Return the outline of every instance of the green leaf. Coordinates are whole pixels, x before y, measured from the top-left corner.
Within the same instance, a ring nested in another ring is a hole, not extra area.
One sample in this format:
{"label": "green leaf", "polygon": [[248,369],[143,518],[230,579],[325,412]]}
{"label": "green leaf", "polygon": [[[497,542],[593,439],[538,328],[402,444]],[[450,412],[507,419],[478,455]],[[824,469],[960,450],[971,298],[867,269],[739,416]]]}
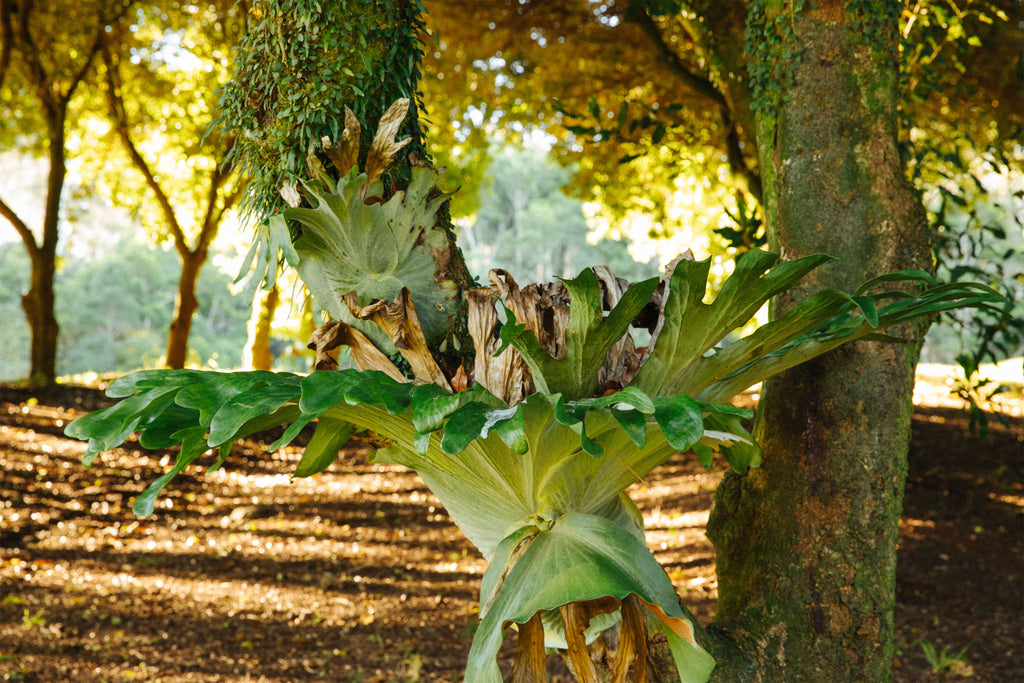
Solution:
{"label": "green leaf", "polygon": [[[717,410],[704,415],[704,433],[702,437],[702,444],[695,445],[695,450],[700,446],[713,442],[720,450],[732,469],[739,474],[745,474],[750,467],[758,467],[762,460],[762,451],[754,439],[741,423],[748,415],[731,413],[723,410]],[[711,459],[698,451],[698,455],[706,469],[710,469]]]}
{"label": "green leaf", "polygon": [[176,435],[183,445],[174,465],[169,471],[150,484],[144,492],[137,497],[133,505],[133,513],[140,516],[147,516],[153,513],[156,499],[169,482],[195,460],[209,449],[206,440],[206,429],[201,426],[193,426],[181,431]]}
{"label": "green leaf", "polygon": [[[322,191],[307,185],[306,192],[315,208],[287,209],[283,218],[301,223],[303,227],[293,246],[299,258],[297,271],[317,303],[335,319],[343,321],[363,332],[387,355],[397,351],[390,338],[375,323],[356,319],[343,299],[348,292],[355,291],[361,307],[375,300],[392,300],[405,286],[411,292],[418,318],[428,343],[435,342],[454,326],[458,310],[458,289],[444,269],[449,243],[443,228],[435,228],[434,216],[448,195],[433,196],[435,176],[429,168],[413,168],[408,189],[396,193],[383,203],[366,204],[358,191],[367,177],[354,174],[341,178],[331,191]],[[367,196],[382,196],[383,189],[378,180],[367,192]]]}
{"label": "green leaf", "polygon": [[440,429],[443,425],[444,419],[457,409],[461,405],[460,395],[452,393],[435,384],[423,384],[412,389],[411,396],[411,401],[413,409],[413,426],[417,432],[426,433]]}
{"label": "green leaf", "polygon": [[316,429],[305,449],[295,471],[295,477],[308,477],[324,470],[332,464],[337,457],[340,450],[348,440],[353,430],[353,425],[346,421],[333,419],[328,417],[320,417]]}
{"label": "green leaf", "polygon": [[627,120],[628,114],[628,102],[624,100],[621,104],[616,118],[617,126],[620,131],[625,125]]}
{"label": "green leaf", "polygon": [[919,270],[899,270],[870,279],[858,287],[854,294],[861,295],[870,291],[880,284],[890,282],[919,282],[935,286],[939,284],[935,277],[925,271]]}
{"label": "green leaf", "polygon": [[315,371],[301,380],[301,397],[298,404],[304,415],[318,416],[323,414],[332,407],[343,401],[349,390],[361,381],[373,381],[373,376],[365,378],[358,371],[344,370],[335,372]]}
{"label": "green leaf", "polygon": [[[735,352],[730,345],[722,352],[702,361],[710,365],[719,363],[714,380],[696,395],[699,400],[717,402],[729,399],[750,386],[784,370],[816,357],[844,343],[861,339],[886,340],[876,330],[951,309],[964,307],[983,308],[1001,299],[994,289],[972,283],[954,283],[933,287],[913,296],[898,292],[884,292],[872,295],[876,303],[892,298],[890,303],[877,308],[877,327],[864,317],[854,317],[848,312],[851,296],[835,291],[820,292],[792,309],[778,320],[744,339]],[[838,312],[834,317],[822,320],[831,310]],[[727,368],[729,373],[723,376],[720,371]]]}
{"label": "green leaf", "polygon": [[412,390],[415,385],[396,381],[385,373],[380,371],[367,371],[349,370],[350,373],[358,373],[362,380],[353,383],[345,395],[346,402],[353,404],[359,404],[380,405],[393,415],[401,414],[410,403]]}
{"label": "green leaf", "polygon": [[636,446],[642,448],[646,445],[647,437],[647,416],[643,413],[636,409],[631,408],[627,409],[619,408],[613,408],[612,414],[622,427]]}
{"label": "green leaf", "polygon": [[[443,451],[450,454],[458,454],[465,450],[469,443],[474,440],[487,438],[491,432],[507,421],[515,419],[521,410],[517,407],[496,409],[481,403],[473,401],[466,404],[452,414],[445,426],[440,446]],[[517,444],[521,439],[514,431],[507,433]],[[519,431],[514,425],[511,429]]]}
{"label": "green leaf", "polygon": [[[466,682],[498,683],[501,679],[496,659],[507,622],[525,623],[539,611],[554,610],[565,604],[609,596],[620,599],[635,594],[648,603],[660,607],[667,619],[681,629],[692,631],[692,622],[682,611],[672,584],[643,541],[619,525],[601,516],[570,513],[556,519],[548,529],[521,527],[502,541],[483,579],[481,591],[481,623],[473,639],[466,670]],[[688,682],[705,682],[714,666],[714,659],[693,642],[679,638],[670,642],[681,681]],[[666,622],[652,611],[651,617],[661,624]]]}
{"label": "green leaf", "polygon": [[177,394],[176,401],[180,406],[197,410],[200,415],[200,424],[210,426],[214,416],[229,399],[275,380],[274,373],[263,371],[253,372],[219,373],[206,373],[202,382],[193,383],[181,389]]}
{"label": "green leaf", "polygon": [[683,395],[658,397],[654,399],[655,410],[654,414],[655,420],[660,427],[669,443],[680,452],[685,452],[700,440],[703,434],[704,427],[701,406],[690,397]]}
{"label": "green leaf", "polygon": [[235,440],[237,433],[244,425],[257,418],[271,414],[287,403],[297,401],[300,393],[299,378],[293,375],[294,381],[285,380],[278,384],[256,384],[252,390],[241,392],[224,402],[211,419],[208,441],[211,448]]}
{"label": "green leaf", "polygon": [[155,420],[173,401],[177,386],[163,389],[156,388],[146,390],[125,399],[111,407],[82,416],[71,423],[65,429],[65,434],[72,438],[88,440],[89,446],[83,458],[83,462],[88,468],[99,453],[110,450],[124,442],[139,426],[143,419]]}
{"label": "green leaf", "polygon": [[[794,286],[808,272],[831,258],[820,254],[777,265],[776,255],[752,249],[739,258],[734,271],[712,303],[703,303],[710,262],[678,262],[669,280],[669,292],[649,354],[632,384],[650,395],[688,394],[702,401],[717,402],[728,400],[750,386],[788,368],[811,359],[843,343],[876,335],[881,328],[959,307],[987,308],[998,302],[998,294],[988,287],[971,283],[937,284],[933,277],[921,271],[905,270],[873,278],[857,289],[855,297],[833,289],[819,292],[797,304],[783,315],[738,341],[718,349],[725,336],[746,322],[771,297]],[[917,282],[928,287],[916,294],[892,290],[866,294],[885,282]]]}
{"label": "green leaf", "polygon": [[139,438],[139,445],[146,449],[160,449],[167,448],[181,443],[181,438],[178,434],[182,430],[199,424],[199,416],[198,411],[182,407],[172,402],[160,413],[155,415],[151,413],[148,421],[140,423],[139,428],[144,428]]}
{"label": "green leaf", "polygon": [[530,368],[536,386],[544,393],[561,394],[571,400],[591,397],[597,388],[599,381],[598,375],[610,349],[626,334],[633,320],[650,300],[658,284],[658,278],[653,278],[632,285],[605,318],[602,309],[602,293],[600,283],[593,270],[588,268],[582,271],[577,278],[562,281],[571,296],[569,313],[564,342],[565,352],[561,359],[554,358],[541,346],[532,332],[517,324],[513,314],[499,332],[504,346],[511,343],[523,357]]}
{"label": "green leaf", "polygon": [[669,294],[662,313],[663,317],[661,328],[652,343],[653,349],[633,383],[651,395],[681,393],[695,396],[704,387],[697,383],[690,368],[735,329],[748,322],[762,305],[774,295],[795,285],[805,274],[831,258],[822,254],[776,265],[778,257],[770,253],[754,249],[745,253],[737,260],[733,274],[725,281],[719,293],[710,304],[703,303],[711,259],[699,262],[684,260],[677,262],[669,282]]}
{"label": "green leaf", "polygon": [[114,380],[108,387],[105,393],[110,398],[122,398],[130,396],[146,389],[169,389],[173,387],[182,387],[204,380],[209,372],[188,369],[174,370],[161,369],[138,371]]}
{"label": "green leaf", "polygon": [[878,311],[875,298],[868,296],[855,296],[851,299],[857,306],[861,312],[866,322],[873,327],[877,329],[879,322]]}
{"label": "green leaf", "polygon": [[712,469],[714,452],[711,447],[698,443],[692,448],[697,455],[700,463],[705,470],[709,471]]}
{"label": "green leaf", "polygon": [[529,446],[525,432],[525,418],[522,410],[516,407],[512,417],[497,424],[495,430],[506,446],[518,455],[524,455],[528,452]]}

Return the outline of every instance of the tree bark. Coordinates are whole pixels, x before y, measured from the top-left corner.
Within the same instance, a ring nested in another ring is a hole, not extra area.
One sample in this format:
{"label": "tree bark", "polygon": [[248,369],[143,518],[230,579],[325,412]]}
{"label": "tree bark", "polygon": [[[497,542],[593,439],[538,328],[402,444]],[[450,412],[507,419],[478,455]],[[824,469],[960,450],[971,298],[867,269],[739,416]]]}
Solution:
{"label": "tree bark", "polygon": [[268,291],[258,292],[254,298],[251,317],[248,326],[248,334],[246,346],[243,353],[243,367],[252,370],[270,370],[273,364],[274,358],[269,345],[273,319],[279,302],[279,290],[277,284]]}
{"label": "tree bark", "polygon": [[182,259],[182,267],[175,304],[175,315],[169,328],[167,352],[165,364],[169,369],[183,369],[187,360],[188,342],[191,329],[193,316],[199,305],[195,293],[199,272],[207,257],[206,248],[180,251],[179,255]]}
{"label": "tree bark", "polygon": [[[764,451],[764,464],[743,476],[729,473],[718,489],[707,531],[717,550],[719,601],[714,630],[727,635],[758,663],[749,681],[882,681],[890,679],[894,624],[896,542],[905,476],[915,364],[924,328],[900,329],[907,344],[854,343],[765,382],[754,433]],[[829,1],[799,12],[790,5],[774,9],[794,31],[798,57],[778,56],[774,68],[790,77],[785,97],[760,111],[758,137],[768,226],[773,248],[788,260],[824,251],[840,258],[806,277],[801,287],[774,302],[773,312],[785,311],[796,300],[829,287],[850,291],[872,275],[904,268],[931,267],[923,210],[907,183],[897,148],[897,71],[895,21],[880,4],[867,19],[843,2]],[[854,19],[865,21],[875,32],[853,27]]]}
{"label": "tree bark", "polygon": [[30,329],[30,362],[29,383],[36,385],[51,385],[56,383],[56,362],[59,327],[54,310],[54,283],[56,271],[56,252],[59,234],[58,225],[61,197],[66,175],[65,156],[64,111],[52,111],[48,117],[49,139],[49,167],[46,198],[41,240],[37,245],[34,241],[29,251],[31,262],[30,287],[23,297],[22,304]]}

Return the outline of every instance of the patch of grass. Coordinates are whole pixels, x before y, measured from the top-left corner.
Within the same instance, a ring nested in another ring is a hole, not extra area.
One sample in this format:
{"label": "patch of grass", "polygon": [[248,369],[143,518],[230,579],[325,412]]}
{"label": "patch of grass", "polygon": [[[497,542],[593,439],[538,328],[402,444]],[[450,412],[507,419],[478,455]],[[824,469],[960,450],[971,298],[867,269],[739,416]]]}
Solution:
{"label": "patch of grass", "polygon": [[964,655],[970,645],[965,646],[954,655],[949,655],[949,648],[945,647],[939,652],[931,642],[926,639],[920,639],[919,644],[923,651],[926,659],[934,674],[942,674],[947,672],[966,677],[973,676],[973,670]]}
{"label": "patch of grass", "polygon": [[45,626],[47,622],[43,615],[43,609],[39,609],[33,615],[29,609],[24,609],[23,612],[22,624],[28,628],[37,627],[41,628]]}

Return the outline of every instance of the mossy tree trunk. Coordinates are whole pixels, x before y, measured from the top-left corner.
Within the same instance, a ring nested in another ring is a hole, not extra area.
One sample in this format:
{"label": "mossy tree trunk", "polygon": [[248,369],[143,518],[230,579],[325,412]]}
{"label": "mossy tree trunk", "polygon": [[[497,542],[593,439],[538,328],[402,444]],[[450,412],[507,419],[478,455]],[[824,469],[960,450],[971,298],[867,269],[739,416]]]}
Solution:
{"label": "mossy tree trunk", "polygon": [[[899,329],[907,344],[861,342],[849,345],[765,382],[755,434],[764,450],[764,464],[743,477],[729,473],[717,492],[708,531],[717,551],[720,602],[713,630],[739,645],[754,666],[742,679],[773,681],[883,681],[891,678],[894,620],[896,543],[906,467],[914,371],[922,328]],[[803,280],[802,287],[773,302],[775,312],[788,309],[795,300],[827,288],[851,290],[871,275],[906,268],[928,269],[930,261],[923,211],[905,179],[897,145],[897,3],[820,1],[812,9],[809,3],[763,3],[763,40],[776,46],[759,54],[761,72],[783,86],[778,99],[761,89],[758,137],[767,218],[772,245],[787,261],[819,251],[840,257]],[[740,680],[731,660],[719,667],[715,680]],[[790,36],[773,33],[777,26],[789,27]]]}
{"label": "mossy tree trunk", "polygon": [[[336,145],[356,127],[347,121],[346,107],[353,111],[359,131],[358,170],[367,172],[367,158],[381,117],[397,100],[406,99],[410,105],[397,130],[396,140],[409,140],[383,172],[384,199],[407,188],[413,167],[430,164],[421,129],[425,120],[419,90],[423,9],[419,0],[393,0],[371,3],[309,3],[304,0],[254,1],[251,6],[247,31],[236,51],[234,77],[222,93],[219,124],[237,136],[228,160],[250,181],[241,207],[258,223],[288,206],[279,194],[283,184],[311,178],[310,155],[319,154],[328,174],[338,174],[325,151],[324,138]],[[460,293],[476,286],[457,245],[447,202],[437,211],[434,229],[444,231],[446,246],[432,253],[437,281],[450,281]],[[432,340],[432,350],[446,368],[458,368],[471,347],[463,316],[461,326],[449,336],[464,342],[439,349]],[[301,231],[293,224],[293,238]]]}

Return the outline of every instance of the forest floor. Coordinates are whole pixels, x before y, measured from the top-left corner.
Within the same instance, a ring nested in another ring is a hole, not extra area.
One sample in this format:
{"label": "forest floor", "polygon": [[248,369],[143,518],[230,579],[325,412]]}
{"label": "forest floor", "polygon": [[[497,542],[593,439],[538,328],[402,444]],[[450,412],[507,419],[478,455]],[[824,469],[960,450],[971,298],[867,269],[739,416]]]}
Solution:
{"label": "forest floor", "polygon": [[[136,518],[130,501],[167,467],[171,454],[140,451],[135,443],[102,456],[90,470],[79,463],[85,444],[64,438],[62,428],[75,417],[107,404],[98,389],[65,385],[44,393],[0,385],[0,679],[47,683],[117,681],[288,683],[302,681],[458,681],[477,620],[477,592],[485,565],[417,476],[397,467],[370,465],[359,449],[346,450],[334,467],[312,479],[290,481],[289,473],[300,455],[294,447],[266,455],[257,441],[236,445],[227,467],[207,476],[192,470],[171,482],[152,517]],[[1024,677],[1024,400],[1019,390],[1002,402],[1006,423],[992,419],[989,442],[970,435],[966,416],[939,376],[920,375],[899,552],[894,679],[900,683],[948,679],[1020,682]],[[712,618],[717,593],[714,552],[703,532],[719,472],[705,472],[692,457],[676,456],[633,491],[647,521],[649,543],[689,607],[705,622]]]}

